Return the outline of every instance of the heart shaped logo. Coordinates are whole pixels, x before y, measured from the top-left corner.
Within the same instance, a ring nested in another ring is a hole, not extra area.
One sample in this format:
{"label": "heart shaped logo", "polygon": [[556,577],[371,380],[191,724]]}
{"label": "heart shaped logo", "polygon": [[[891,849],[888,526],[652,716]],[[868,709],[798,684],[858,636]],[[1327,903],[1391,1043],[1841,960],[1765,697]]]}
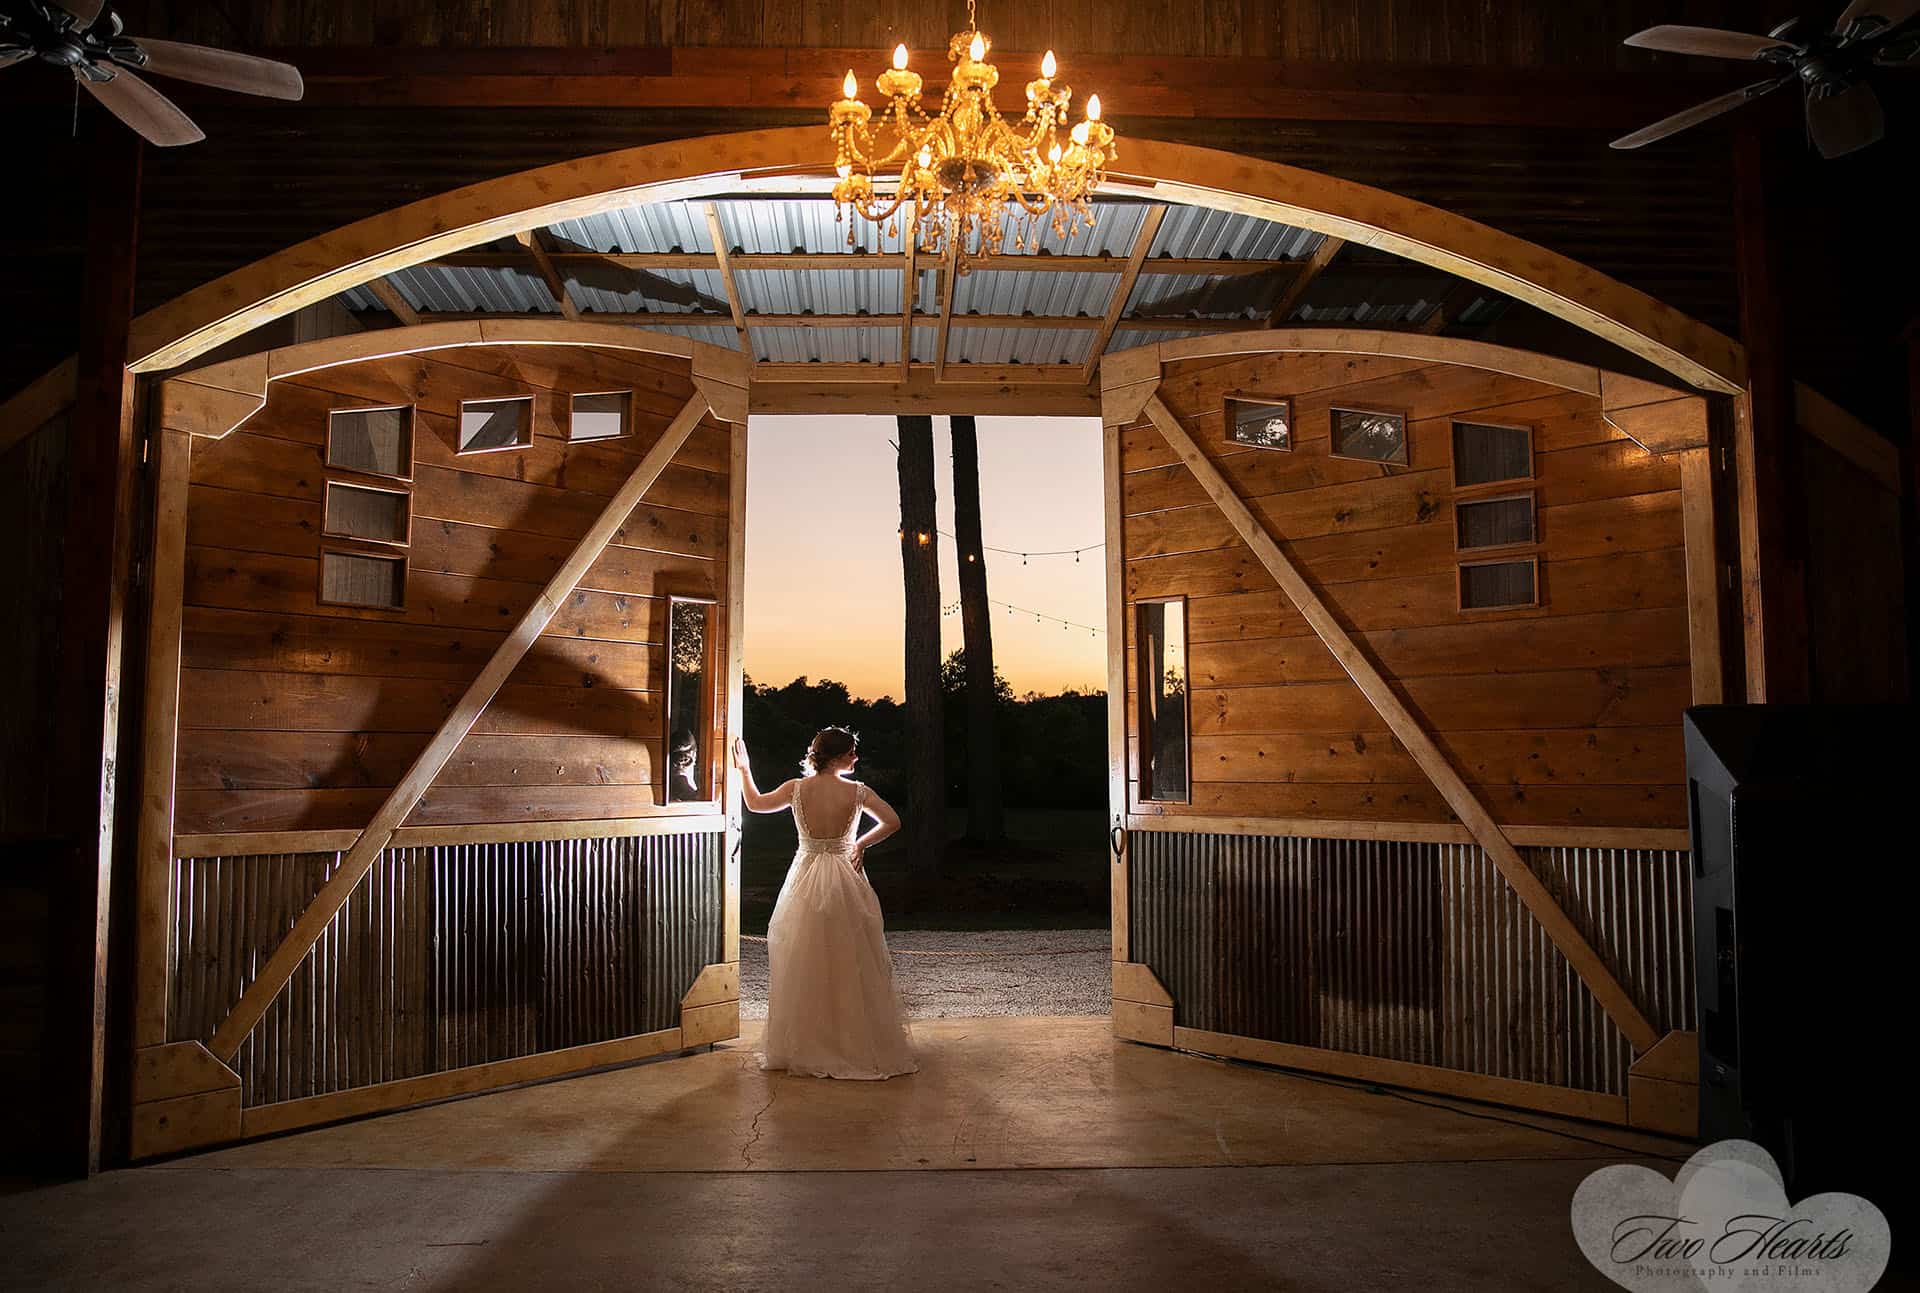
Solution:
{"label": "heart shaped logo", "polygon": [[1642,1165],[1611,1165],[1589,1175],[1574,1194],[1570,1217],[1577,1243],[1593,1265],[1617,1284],[1640,1293],[1679,1290],[1806,1290],[1821,1293],[1864,1293],[1875,1285],[1887,1266],[1891,1249],[1890,1227],[1882,1211],[1866,1199],[1846,1193],[1819,1194],[1790,1205],[1779,1168],[1767,1150],[1749,1141],[1727,1140],[1700,1149],[1672,1180]]}

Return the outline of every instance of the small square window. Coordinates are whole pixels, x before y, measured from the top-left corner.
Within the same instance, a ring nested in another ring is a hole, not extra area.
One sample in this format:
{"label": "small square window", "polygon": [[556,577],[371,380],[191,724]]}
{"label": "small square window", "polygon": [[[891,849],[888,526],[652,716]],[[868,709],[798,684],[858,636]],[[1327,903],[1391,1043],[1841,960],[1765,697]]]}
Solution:
{"label": "small square window", "polygon": [[1463,550],[1532,543],[1536,541],[1534,500],[1531,494],[1500,498],[1455,501],[1457,546]]}
{"label": "small square window", "polygon": [[1291,451],[1292,404],[1290,400],[1283,397],[1247,395],[1227,397],[1225,403],[1228,436],[1234,442],[1255,447]]}
{"label": "small square window", "polygon": [[1409,459],[1405,414],[1335,408],[1332,412],[1332,456],[1407,466]]}
{"label": "small square window", "polygon": [[406,563],[404,558],[323,549],[321,554],[319,602],[323,604],[397,610],[403,608],[406,576]]}
{"label": "small square window", "polygon": [[1454,484],[1459,488],[1506,481],[1530,479],[1533,474],[1531,428],[1462,422],[1454,422],[1453,429]]}
{"label": "small square window", "polygon": [[412,473],[412,406],[379,407],[330,411],[325,453],[325,464],[330,468],[410,480]]}
{"label": "small square window", "polygon": [[531,396],[486,400],[463,401],[460,408],[458,452],[467,453],[508,450],[530,446],[532,442],[532,400]]}
{"label": "small square window", "polygon": [[1461,566],[1459,573],[1460,606],[1462,611],[1530,607],[1538,605],[1537,576],[1537,559],[1530,558],[1508,561],[1471,563]]}
{"label": "small square window", "polygon": [[323,534],[400,545],[408,544],[410,524],[410,497],[406,492],[362,486],[338,481],[328,481],[325,488],[323,515]]}
{"label": "small square window", "polygon": [[621,437],[627,433],[629,413],[632,402],[632,391],[572,395],[568,439],[575,442],[594,441]]}

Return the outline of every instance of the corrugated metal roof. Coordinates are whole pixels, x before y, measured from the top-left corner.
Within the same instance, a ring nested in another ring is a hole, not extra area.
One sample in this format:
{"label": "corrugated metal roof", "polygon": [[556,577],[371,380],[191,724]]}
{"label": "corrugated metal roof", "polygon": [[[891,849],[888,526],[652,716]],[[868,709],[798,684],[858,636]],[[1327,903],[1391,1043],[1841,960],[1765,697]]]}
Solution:
{"label": "corrugated metal roof", "polygon": [[771,362],[898,363],[900,328],[896,325],[852,328],[798,328],[776,327],[750,329],[749,334],[757,360]]}
{"label": "corrugated metal roof", "polygon": [[686,202],[673,202],[631,206],[558,223],[548,229],[554,237],[590,250],[606,252],[646,253],[679,251],[712,253],[713,249],[700,204]]}
{"label": "corrugated metal roof", "polygon": [[[846,269],[734,269],[743,309],[750,315],[871,315],[873,326],[750,328],[755,357],[774,362],[898,362],[901,271],[856,266],[859,256],[900,254],[904,234],[859,218],[840,223],[830,200],[810,197],[757,197],[715,200],[722,240],[746,255],[810,254],[847,257]],[[723,275],[715,268],[642,268],[576,257],[583,253],[713,255],[703,202],[669,202],[623,208],[554,224],[545,233],[552,251],[573,254],[559,262],[572,300],[586,315],[695,315],[684,323],[651,321],[641,326],[738,349]],[[1031,269],[971,271],[954,283],[955,315],[1104,318],[1151,203],[1113,199],[1096,203],[1096,222],[1062,238],[1047,221],[1011,220],[1002,253],[1031,259]],[[1356,246],[1346,248],[1309,288],[1290,316],[1297,321],[1399,324],[1423,322],[1444,298],[1453,321],[1472,326],[1500,317],[1508,299],[1411,262]],[[1152,260],[1300,261],[1314,254],[1323,234],[1234,212],[1168,205],[1149,253]],[[559,306],[533,268],[433,264],[390,275],[401,296],[422,313],[559,313]],[[1212,275],[1142,273],[1125,304],[1127,318],[1265,319],[1295,271]],[[1097,334],[1095,328],[952,328],[948,363],[1083,364]],[[939,303],[937,261],[919,260],[913,361],[933,361]],[[1194,335],[1190,329],[1116,330],[1108,348],[1115,352]],[[1047,272],[1048,255],[1109,256],[1114,272]],[[349,310],[385,309],[364,287],[340,295]],[[513,239],[499,239],[483,249],[509,258],[522,253]]]}
{"label": "corrugated metal roof", "polygon": [[1015,364],[1076,364],[1085,362],[1096,334],[1091,329],[1045,329],[990,327],[955,327],[950,330],[948,363]]}
{"label": "corrugated metal roof", "polygon": [[1270,273],[1217,276],[1185,275],[1143,275],[1137,279],[1126,310],[1127,316],[1188,316],[1206,318],[1266,317],[1296,271],[1289,270]]}
{"label": "corrugated metal roof", "polygon": [[1070,273],[1038,273],[1015,271],[975,270],[956,279],[953,308],[956,314],[1011,315],[1028,314],[1051,317],[1103,317],[1119,281],[1119,274],[1074,272]]}
{"label": "corrugated metal roof", "polygon": [[573,300],[582,310],[604,312],[700,313],[719,314],[732,321],[724,280],[718,270],[632,269],[610,264],[603,267],[571,266],[565,276]]}
{"label": "corrugated metal roof", "polygon": [[1169,205],[1149,257],[1257,260],[1301,259],[1311,255],[1326,236],[1316,232],[1241,214],[1203,208]]}
{"label": "corrugated metal roof", "polygon": [[741,297],[743,310],[750,314],[781,315],[805,314],[899,316],[904,275],[898,270],[769,271],[753,270],[736,272],[735,278]]}

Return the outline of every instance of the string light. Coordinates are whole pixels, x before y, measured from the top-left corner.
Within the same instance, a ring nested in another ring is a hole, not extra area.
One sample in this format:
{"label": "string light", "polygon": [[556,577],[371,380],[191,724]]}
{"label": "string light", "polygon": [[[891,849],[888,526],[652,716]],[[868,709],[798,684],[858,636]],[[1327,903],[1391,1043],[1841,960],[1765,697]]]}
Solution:
{"label": "string light", "polygon": [[[1040,551],[1028,551],[984,544],[980,545],[982,551],[1018,556],[1022,558],[1023,565],[1027,564],[1027,559],[1033,557],[1072,556],[1077,564],[1080,560],[1081,554],[1105,549],[1103,542],[1076,548]],[[958,543],[958,536],[945,530],[940,530],[939,534]],[[975,559],[974,554],[969,553],[966,559],[970,562]]]}
{"label": "string light", "polygon": [[[1104,633],[1103,629],[1039,612],[995,599],[988,599],[991,605],[1002,607],[1011,616],[1015,614],[1032,615],[1037,623],[1051,622],[1060,624],[1064,631],[1079,629],[1088,631],[1090,636],[1097,637]],[[964,609],[962,602],[957,601],[942,605],[941,613],[944,618],[959,613]]]}

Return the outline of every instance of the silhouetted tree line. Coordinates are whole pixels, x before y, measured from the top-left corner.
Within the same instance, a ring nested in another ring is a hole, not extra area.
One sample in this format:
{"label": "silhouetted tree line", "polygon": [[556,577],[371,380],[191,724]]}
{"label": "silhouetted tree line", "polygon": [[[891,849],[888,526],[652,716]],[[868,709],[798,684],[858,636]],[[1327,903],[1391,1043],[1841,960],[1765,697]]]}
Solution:
{"label": "silhouetted tree line", "polygon": [[[1105,805],[1106,729],[1105,693],[1097,691],[1015,695],[996,669],[992,711],[1006,805],[1022,810],[1102,809]],[[744,729],[764,787],[798,773],[801,758],[814,732],[827,725],[851,726],[859,735],[861,759],[857,775],[904,811],[908,769],[905,709],[889,696],[871,700],[852,696],[843,682],[800,678],[780,687],[760,685],[748,678],[744,698]],[[940,674],[944,705],[946,801],[951,808],[965,806],[970,731],[964,650],[953,651],[942,663]]]}

